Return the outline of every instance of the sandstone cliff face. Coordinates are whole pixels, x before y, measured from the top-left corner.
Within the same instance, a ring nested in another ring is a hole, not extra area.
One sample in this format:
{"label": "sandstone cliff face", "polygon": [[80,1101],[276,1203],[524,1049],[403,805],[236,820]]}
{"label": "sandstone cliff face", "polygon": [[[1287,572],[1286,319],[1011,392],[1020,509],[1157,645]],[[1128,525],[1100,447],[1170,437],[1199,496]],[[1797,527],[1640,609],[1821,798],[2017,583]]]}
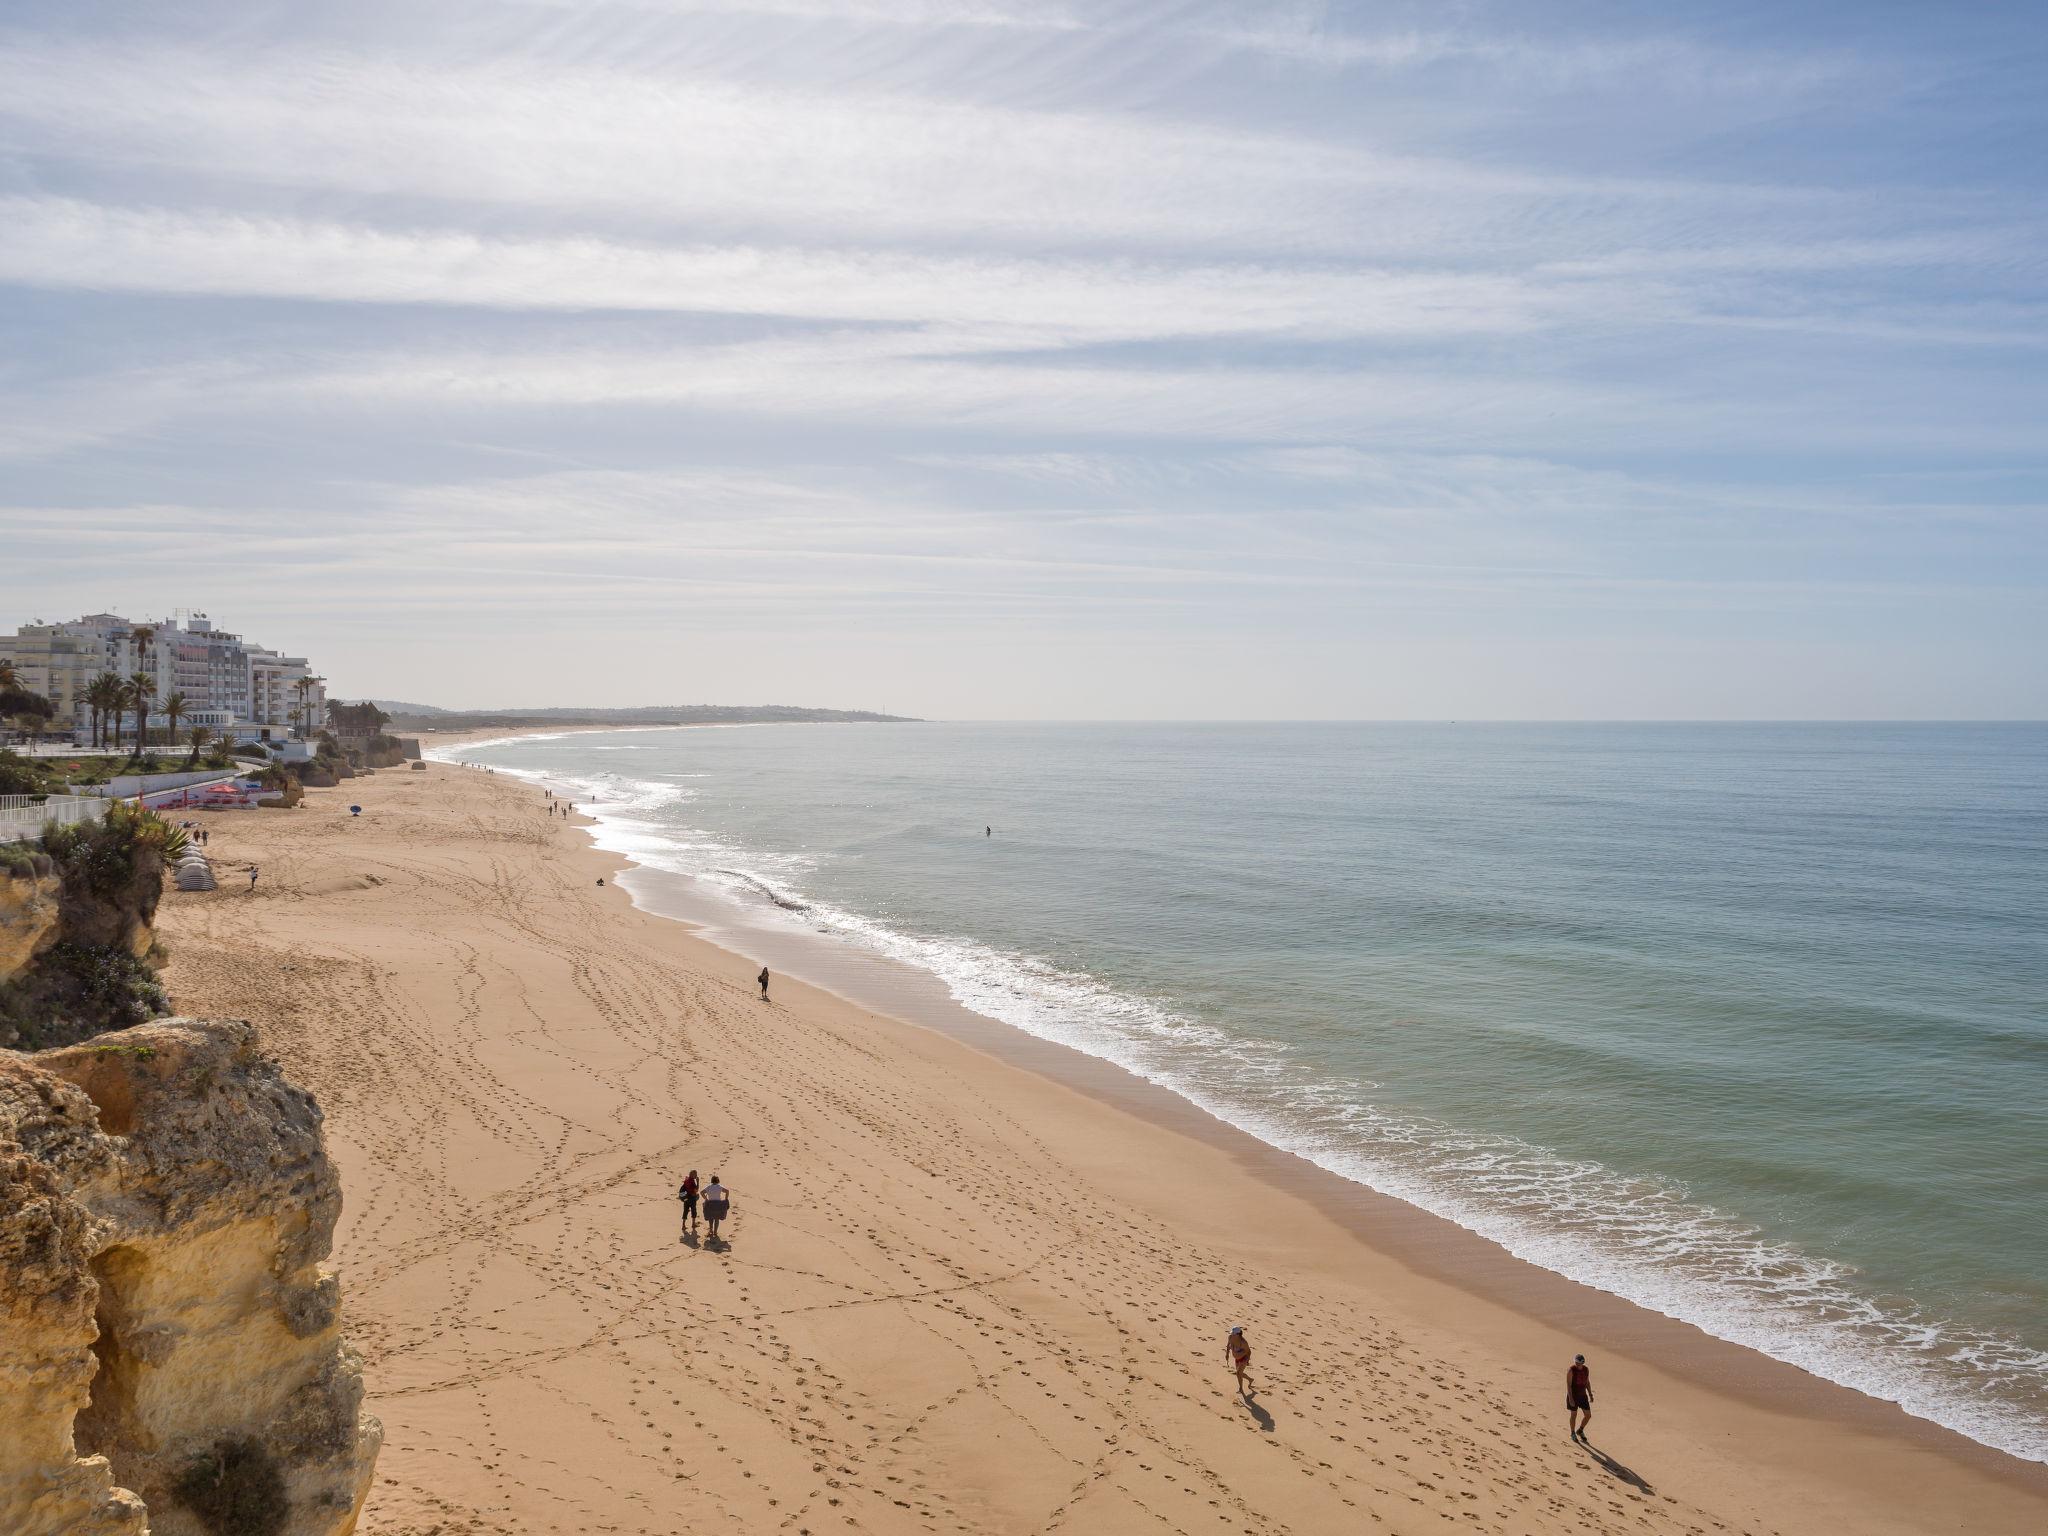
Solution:
{"label": "sandstone cliff face", "polygon": [[261,1055],[248,1024],[170,1020],[99,1036],[86,1044],[26,1056],[0,1055],[0,1533],[28,1536],[345,1536],[354,1529],[382,1432],[362,1410],[360,1370],[340,1334],[337,1281],[322,1267],[339,1207],[339,1183],[323,1152],[318,1106]]}
{"label": "sandstone cliff face", "polygon": [[59,919],[61,884],[54,874],[15,876],[0,873],[0,981],[4,981],[24,969],[36,954],[56,940]]}

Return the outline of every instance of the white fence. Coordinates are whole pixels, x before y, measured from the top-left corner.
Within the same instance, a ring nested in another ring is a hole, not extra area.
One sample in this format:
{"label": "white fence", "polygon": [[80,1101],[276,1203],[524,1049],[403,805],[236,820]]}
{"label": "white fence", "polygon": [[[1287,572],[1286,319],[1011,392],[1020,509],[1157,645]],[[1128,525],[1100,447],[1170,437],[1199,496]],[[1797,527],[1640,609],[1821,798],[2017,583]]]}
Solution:
{"label": "white fence", "polygon": [[48,824],[70,825],[101,818],[110,802],[103,798],[80,796],[52,796],[43,800],[24,795],[0,795],[0,842],[25,842],[37,839]]}
{"label": "white fence", "polygon": [[208,769],[189,772],[172,772],[143,775],[127,774],[116,776],[105,784],[85,787],[88,794],[110,798],[132,798],[140,794],[153,797],[170,790],[223,782],[236,778],[243,770]]}

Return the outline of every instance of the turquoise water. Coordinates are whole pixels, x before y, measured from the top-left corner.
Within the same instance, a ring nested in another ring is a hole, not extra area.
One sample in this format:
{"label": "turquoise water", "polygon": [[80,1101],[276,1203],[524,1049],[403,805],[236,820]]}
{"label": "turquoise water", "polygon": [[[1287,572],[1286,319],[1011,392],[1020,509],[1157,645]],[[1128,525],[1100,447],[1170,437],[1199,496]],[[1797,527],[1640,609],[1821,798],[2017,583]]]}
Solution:
{"label": "turquoise water", "polygon": [[800,925],[934,971],[968,1007],[1131,1068],[1274,1143],[1487,1234],[1519,1254],[2037,1460],[2048,1460],[2048,765],[2048,726],[956,725],[638,731],[485,745],[463,756],[574,785],[602,818],[604,845],[697,880],[758,922]]}

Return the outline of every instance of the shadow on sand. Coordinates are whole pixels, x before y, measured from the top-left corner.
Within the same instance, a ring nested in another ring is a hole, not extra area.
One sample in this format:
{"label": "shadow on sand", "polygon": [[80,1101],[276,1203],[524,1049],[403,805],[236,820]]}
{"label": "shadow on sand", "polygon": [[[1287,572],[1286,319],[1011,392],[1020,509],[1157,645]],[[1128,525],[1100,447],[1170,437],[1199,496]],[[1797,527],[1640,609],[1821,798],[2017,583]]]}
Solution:
{"label": "shadow on sand", "polygon": [[680,1236],[680,1242],[692,1249],[700,1247],[700,1240],[698,1232],[693,1228],[685,1228]]}
{"label": "shadow on sand", "polygon": [[1637,1473],[1608,1454],[1594,1447],[1588,1442],[1580,1442],[1601,1467],[1610,1474],[1646,1494],[1655,1492],[1649,1483]]}
{"label": "shadow on sand", "polygon": [[1275,1420],[1272,1414],[1256,1401],[1250,1393],[1240,1393],[1240,1401],[1258,1425],[1262,1432],[1273,1433],[1275,1426]]}

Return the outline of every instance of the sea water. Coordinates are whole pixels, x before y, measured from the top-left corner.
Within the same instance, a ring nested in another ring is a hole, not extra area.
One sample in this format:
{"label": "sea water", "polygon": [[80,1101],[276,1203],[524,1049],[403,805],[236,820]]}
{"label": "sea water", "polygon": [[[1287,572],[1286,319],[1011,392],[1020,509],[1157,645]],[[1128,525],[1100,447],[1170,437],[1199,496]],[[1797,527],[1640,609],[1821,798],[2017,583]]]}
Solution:
{"label": "sea water", "polygon": [[694,880],[752,923],[801,927],[932,972],[970,1009],[1121,1065],[1326,1168],[1450,1218],[1532,1260],[2035,1460],[2048,1460],[2048,727],[2033,725],[770,725],[564,736],[468,747],[461,756],[572,786],[606,846]]}

